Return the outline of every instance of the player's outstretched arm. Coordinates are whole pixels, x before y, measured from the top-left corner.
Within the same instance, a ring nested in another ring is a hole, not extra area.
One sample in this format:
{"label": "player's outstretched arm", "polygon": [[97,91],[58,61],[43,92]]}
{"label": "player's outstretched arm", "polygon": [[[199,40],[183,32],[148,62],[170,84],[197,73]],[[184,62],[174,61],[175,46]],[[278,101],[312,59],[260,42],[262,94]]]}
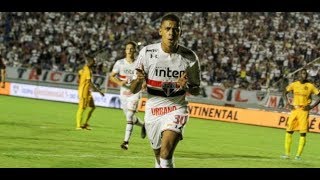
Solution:
{"label": "player's outstretched arm", "polygon": [[283,93],[283,95],[282,95],[284,99],[286,105],[288,105],[290,110],[294,109],[294,106],[291,104],[290,103],[288,97],[289,91],[284,90]]}
{"label": "player's outstretched arm", "polygon": [[0,83],[1,87],[1,88],[5,88],[5,84],[6,74],[6,70],[4,69],[0,69],[1,71],[1,82],[0,80],[1,84]]}
{"label": "player's outstretched arm", "polygon": [[142,85],[145,79],[144,73],[143,70],[137,69],[136,70],[136,78],[135,78],[131,81],[130,90],[131,92],[135,94],[139,92],[142,88]]}
{"label": "player's outstretched arm", "polygon": [[186,74],[184,77],[187,81],[184,87],[185,90],[190,93],[190,94],[195,96],[200,94],[201,87],[200,89],[201,75],[199,61],[196,55],[195,54],[195,58],[196,60],[192,63],[190,63],[190,65],[186,70]]}
{"label": "player's outstretched arm", "polygon": [[124,81],[121,80],[116,77],[117,73],[113,72],[111,72],[110,75],[110,81],[114,82],[115,83],[120,86],[122,86],[126,84],[128,82],[126,80]]}
{"label": "player's outstretched arm", "polygon": [[94,91],[99,92],[101,96],[104,96],[104,93],[97,87],[96,86],[92,81],[90,81],[90,85],[93,89]]}
{"label": "player's outstretched arm", "polygon": [[188,83],[188,79],[186,71],[185,73],[184,73],[179,77],[177,81],[177,85],[182,89],[188,92],[193,95],[199,95],[200,93],[200,86],[196,85],[192,85]]}
{"label": "player's outstretched arm", "polygon": [[193,95],[195,95],[195,96],[200,94],[200,86],[196,85],[195,86],[189,85],[188,88],[188,92]]}
{"label": "player's outstretched arm", "polygon": [[317,99],[313,104],[306,107],[305,108],[304,110],[311,110],[315,107],[320,103],[320,93],[317,94]]}

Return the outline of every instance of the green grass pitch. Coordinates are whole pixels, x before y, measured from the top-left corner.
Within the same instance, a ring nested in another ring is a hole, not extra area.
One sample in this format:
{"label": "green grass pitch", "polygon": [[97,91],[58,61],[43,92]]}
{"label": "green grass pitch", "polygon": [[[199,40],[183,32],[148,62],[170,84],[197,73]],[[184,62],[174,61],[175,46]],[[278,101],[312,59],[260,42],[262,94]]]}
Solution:
{"label": "green grass pitch", "polygon": [[[0,96],[0,111],[1,115],[0,126],[0,168],[18,168],[22,167],[41,168],[154,168],[154,157],[148,139],[140,139],[140,127],[135,126],[128,151],[120,150],[120,145],[123,140],[126,122],[122,110],[97,107],[91,119],[90,123],[93,130],[89,131],[81,130],[75,130],[75,116],[78,104],[63,103],[7,96]],[[175,163],[177,168],[309,168],[320,167],[320,160],[319,151],[320,147],[319,134],[310,132],[307,136],[307,143],[301,161],[279,159],[284,150],[284,129],[278,129],[215,121],[190,118],[185,130],[184,139],[179,143],[175,153]],[[292,155],[293,157],[297,149],[299,134],[295,133],[293,137]],[[143,117],[143,113],[139,111],[138,116]]]}

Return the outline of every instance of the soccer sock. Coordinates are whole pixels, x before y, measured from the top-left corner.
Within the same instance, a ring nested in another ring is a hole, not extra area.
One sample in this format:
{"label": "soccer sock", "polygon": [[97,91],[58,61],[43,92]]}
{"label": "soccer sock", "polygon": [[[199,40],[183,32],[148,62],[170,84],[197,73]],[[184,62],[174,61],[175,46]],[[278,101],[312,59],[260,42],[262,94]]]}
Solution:
{"label": "soccer sock", "polygon": [[172,158],[172,167],[175,168],[175,159],[173,155]]}
{"label": "soccer sock", "polygon": [[141,127],[143,126],[143,122],[136,116],[133,114],[135,114],[134,111],[130,110],[129,109],[126,113],[127,119],[128,122],[129,120],[133,122],[134,125],[137,125]]}
{"label": "soccer sock", "polygon": [[304,136],[300,136],[298,150],[296,156],[301,156],[302,153],[305,145],[306,143],[306,137]]}
{"label": "soccer sock", "polygon": [[84,109],[80,108],[79,107],[76,115],[76,127],[79,128],[80,128],[81,124],[82,116]]}
{"label": "soccer sock", "polygon": [[135,119],[134,122],[134,124],[139,126],[142,127],[144,123],[140,120],[141,119],[135,116],[132,118]]}
{"label": "soccer sock", "polygon": [[173,164],[172,159],[162,159],[160,156],[160,164],[161,168],[173,168]]}
{"label": "soccer sock", "polygon": [[155,168],[161,168],[161,167],[156,158],[155,159]]}
{"label": "soccer sock", "polygon": [[291,147],[292,141],[292,134],[291,134],[287,132],[286,131],[285,140],[285,155],[289,156],[290,154]]}
{"label": "soccer sock", "polygon": [[87,124],[92,114],[95,109],[95,107],[88,107],[88,110],[86,114],[85,120],[85,124]]}
{"label": "soccer sock", "polygon": [[133,126],[132,122],[127,122],[125,134],[124,141],[129,142],[129,140],[131,136],[133,128]]}

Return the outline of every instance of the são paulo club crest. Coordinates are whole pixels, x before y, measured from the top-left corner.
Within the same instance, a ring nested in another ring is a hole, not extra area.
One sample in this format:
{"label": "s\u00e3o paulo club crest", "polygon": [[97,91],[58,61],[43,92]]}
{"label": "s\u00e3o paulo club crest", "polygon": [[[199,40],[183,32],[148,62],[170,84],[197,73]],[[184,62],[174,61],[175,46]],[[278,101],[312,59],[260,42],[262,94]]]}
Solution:
{"label": "s\u00e3o paulo club crest", "polygon": [[175,88],[177,87],[176,84],[176,82],[162,82],[162,84],[161,84],[163,92],[168,96],[169,96],[174,93],[179,89]]}

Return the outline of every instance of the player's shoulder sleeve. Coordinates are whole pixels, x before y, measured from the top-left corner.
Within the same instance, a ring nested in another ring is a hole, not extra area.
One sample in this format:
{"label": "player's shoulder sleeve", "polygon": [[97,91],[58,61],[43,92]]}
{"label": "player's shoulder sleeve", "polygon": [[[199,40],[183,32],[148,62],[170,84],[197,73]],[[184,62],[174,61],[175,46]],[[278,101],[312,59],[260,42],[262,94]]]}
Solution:
{"label": "player's shoulder sleeve", "polygon": [[288,92],[294,90],[295,86],[297,82],[298,81],[294,82],[293,82],[289,84],[286,88],[286,92],[287,90]]}
{"label": "player's shoulder sleeve", "polygon": [[181,45],[180,46],[180,47],[178,51],[179,54],[183,57],[191,61],[197,61],[198,59],[198,57],[195,52],[190,49],[185,47]]}
{"label": "player's shoulder sleeve", "polygon": [[88,66],[84,66],[82,74],[83,77],[84,75],[85,79],[91,79],[91,74],[90,70]]}
{"label": "player's shoulder sleeve", "polygon": [[180,46],[178,54],[179,52],[183,58],[187,59],[188,63],[187,71],[188,83],[193,86],[200,86],[201,78],[200,66],[200,62],[198,57],[194,51],[183,46]]}
{"label": "player's shoulder sleeve", "polygon": [[81,76],[83,72],[83,69],[81,69],[78,71],[78,75],[80,75]]}
{"label": "player's shoulder sleeve", "polygon": [[315,86],[313,83],[310,83],[312,93],[316,95],[319,95],[320,93],[319,89],[316,87]]}
{"label": "player's shoulder sleeve", "polygon": [[135,66],[134,68],[137,69],[144,70],[146,73],[146,53],[148,49],[151,46],[150,45],[143,47],[139,52],[139,54],[136,61]]}
{"label": "player's shoulder sleeve", "polygon": [[117,73],[121,72],[120,71],[120,68],[121,60],[117,60],[114,65],[112,69],[112,72]]}

